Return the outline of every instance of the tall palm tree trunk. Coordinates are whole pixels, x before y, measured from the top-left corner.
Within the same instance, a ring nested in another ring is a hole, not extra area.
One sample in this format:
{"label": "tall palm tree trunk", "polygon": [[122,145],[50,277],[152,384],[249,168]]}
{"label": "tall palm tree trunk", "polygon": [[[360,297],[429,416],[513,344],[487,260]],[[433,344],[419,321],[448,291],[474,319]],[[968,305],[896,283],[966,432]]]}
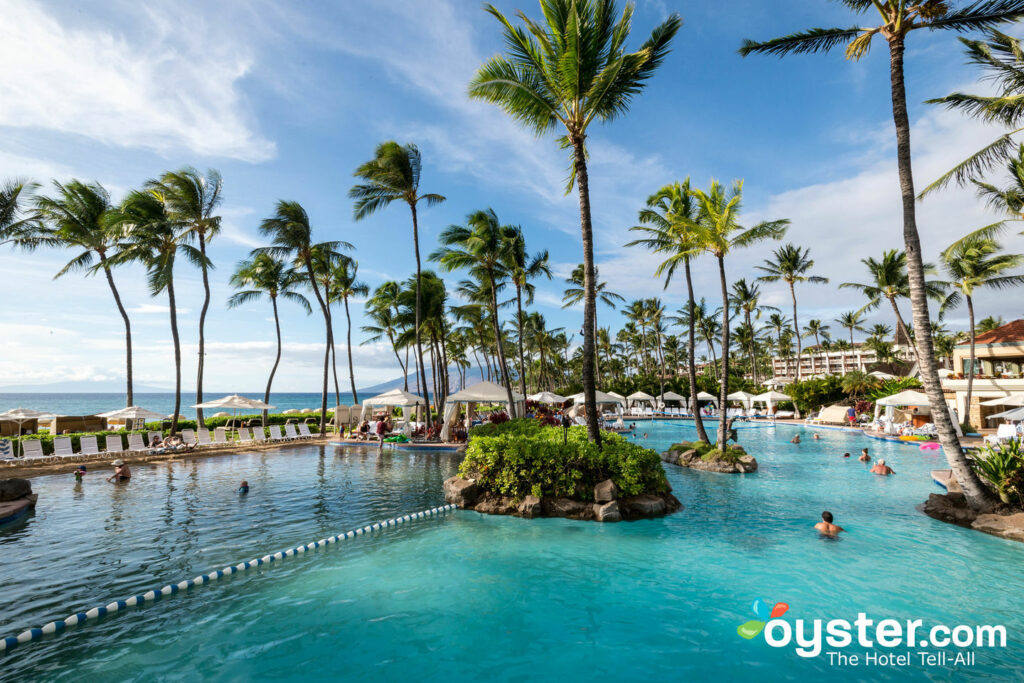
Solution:
{"label": "tall palm tree trunk", "polygon": [[688,353],[687,366],[692,410],[694,415],[695,426],[699,440],[705,443],[710,443],[697,403],[697,396],[698,392],[696,380],[695,355],[695,332],[694,327],[695,303],[689,259],[684,260],[684,269],[687,286],[689,322],[688,329]]}
{"label": "tall palm tree trunk", "polygon": [[[798,383],[801,379],[802,351],[802,347],[797,314],[797,300],[795,294],[795,288],[793,283],[789,283],[789,287],[791,294],[793,313],[793,323],[794,335],[797,347],[796,360],[796,371],[795,378]],[[799,417],[798,413],[795,417]]]}
{"label": "tall palm tree trunk", "polygon": [[910,124],[907,110],[903,62],[905,45],[901,37],[890,38],[891,80],[893,115],[897,137],[897,154],[903,212],[903,229],[914,324],[916,332],[916,348],[921,377],[929,398],[932,420],[936,427],[949,464],[969,503],[975,508],[979,508],[992,499],[992,494],[980,481],[967,461],[952,423],[942,391],[935,360],[925,285],[924,268],[919,235],[916,224],[916,203],[911,163]]}
{"label": "tall palm tree trunk", "polygon": [[488,274],[490,282],[490,301],[492,325],[502,382],[506,390],[509,404],[509,416],[516,419],[517,414],[504,353],[500,327],[498,321],[495,275],[492,270]]}
{"label": "tall palm tree trunk", "polygon": [[134,406],[133,387],[133,362],[131,325],[129,317],[114,282],[111,270],[106,265],[106,256],[101,253],[100,258],[108,284],[110,288],[119,312],[122,316],[125,328],[126,342],[126,407]]}
{"label": "tall palm tree trunk", "polygon": [[[170,436],[174,436],[177,432],[179,415],[181,407],[181,358],[180,339],[178,329],[176,303],[173,281],[173,277],[169,277],[167,287],[175,366],[175,397],[173,414],[171,421]],[[198,423],[197,427],[204,427],[204,423]]]}
{"label": "tall palm tree trunk", "polygon": [[[203,260],[201,269],[202,281],[204,289],[204,301],[201,309],[198,326],[198,352],[197,375],[196,394],[197,404],[201,404],[203,400],[203,385],[205,354],[205,321],[209,306],[211,296],[206,261],[206,245],[204,231],[200,230],[198,234],[198,244]],[[197,424],[202,425],[204,421],[202,408],[196,408]]]}
{"label": "tall palm tree trunk", "polygon": [[728,309],[728,292],[723,257],[719,255],[718,260],[722,298],[722,339],[721,343],[722,349],[722,372],[719,393],[719,412],[718,443],[719,451],[724,454],[726,450],[727,428],[727,421],[725,417],[725,409],[727,405],[729,361],[729,317],[727,313]]}
{"label": "tall palm tree trunk", "polygon": [[[276,296],[272,296],[271,299],[274,316],[275,328],[277,345],[275,361],[272,367],[267,384],[264,397],[264,403],[269,404],[273,379],[278,368],[282,353],[282,340],[279,320],[279,316]],[[262,426],[267,427],[268,410],[264,409],[262,412]]]}
{"label": "tall palm tree trunk", "polygon": [[351,334],[351,330],[352,326],[351,321],[348,301],[348,297],[344,297],[344,304],[347,322],[347,342],[348,360],[350,375],[350,381],[353,399],[353,404],[358,404],[358,400],[355,382],[354,381],[354,372],[352,355]]}
{"label": "tall palm tree trunk", "polygon": [[593,249],[592,225],[588,175],[584,147],[584,137],[577,134],[571,134],[570,139],[574,149],[574,166],[579,197],[581,228],[584,262],[584,312],[583,329],[584,333],[582,379],[588,436],[590,440],[600,446],[601,437],[596,404],[595,353],[596,289]]}
{"label": "tall palm tree trunk", "polygon": [[968,381],[966,394],[965,413],[961,420],[964,424],[971,425],[971,405],[974,376],[976,373],[975,367],[976,359],[976,336],[975,317],[972,296],[965,296],[969,317],[970,351],[970,372],[968,376]]}
{"label": "tall palm tree trunk", "polygon": [[403,390],[408,392],[408,373],[406,365],[403,362],[398,350],[393,334],[389,328],[387,335],[392,346],[398,362],[403,373]]}
{"label": "tall palm tree trunk", "polygon": [[[413,226],[414,247],[416,262],[416,290],[415,313],[415,338],[417,366],[419,373],[419,384],[425,401],[426,409],[425,423],[428,431],[431,426],[431,419],[430,398],[427,385],[423,357],[421,338],[421,312],[422,308],[421,275],[421,261],[418,236],[418,221],[416,205],[410,204]],[[443,406],[438,406],[439,411],[443,410]]]}
{"label": "tall palm tree trunk", "polygon": [[337,373],[336,356],[336,346],[332,338],[331,347],[331,367],[336,397],[336,405],[340,404],[340,387]]}
{"label": "tall palm tree trunk", "polygon": [[321,310],[325,322],[326,334],[325,352],[322,385],[320,425],[320,435],[326,435],[326,421],[328,386],[329,368],[333,338],[332,325],[329,310],[320,291],[313,268],[311,258],[307,253],[304,258],[306,268],[310,283]]}
{"label": "tall palm tree trunk", "polygon": [[526,365],[524,352],[523,335],[523,317],[521,288],[517,282],[516,288],[517,300],[518,350],[519,354],[520,380],[521,392],[525,399],[527,395],[526,372]]}

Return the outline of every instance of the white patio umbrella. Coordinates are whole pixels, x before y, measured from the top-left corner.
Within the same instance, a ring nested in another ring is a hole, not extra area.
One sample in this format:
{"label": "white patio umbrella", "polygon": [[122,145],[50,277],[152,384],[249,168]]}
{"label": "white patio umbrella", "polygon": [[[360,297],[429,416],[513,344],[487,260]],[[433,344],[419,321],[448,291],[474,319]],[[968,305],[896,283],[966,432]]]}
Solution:
{"label": "white patio umbrella", "polygon": [[631,403],[650,402],[653,406],[656,400],[654,396],[641,391],[638,391],[626,397],[628,402]]}
{"label": "white patio umbrella", "polygon": [[144,422],[163,420],[165,416],[150,410],[136,406],[131,406],[98,414],[97,417],[101,417],[109,419],[122,419],[126,421],[126,427],[129,422],[133,423],[140,420]]}
{"label": "white patio umbrella", "polygon": [[1024,394],[1014,394],[1005,397],[1001,397],[981,402],[980,405],[985,406],[1010,406],[1019,407],[1024,406]]}
{"label": "white patio umbrella", "polygon": [[[614,396],[598,390],[595,390],[595,402],[598,404],[617,404],[621,400]],[[565,400],[572,400],[574,403],[582,405],[585,401],[584,393],[581,392],[568,397]]]}
{"label": "white patio umbrella", "polygon": [[1024,407],[1019,408],[988,416],[988,419],[995,419],[1000,418],[1011,421],[1024,421]]}
{"label": "white patio umbrella", "polygon": [[551,404],[559,404],[565,402],[567,398],[549,391],[543,391],[541,392],[526,396],[529,400],[540,403]]}
{"label": "white patio umbrella", "polygon": [[626,402],[626,397],[622,395],[615,392],[605,392],[609,395],[619,400],[624,406]]}
{"label": "white patio umbrella", "polygon": [[[56,417],[56,414],[29,409],[19,408],[0,413],[0,420],[17,422],[18,428],[19,446],[22,426],[25,422],[39,419]],[[21,449],[23,453],[23,445]]]}
{"label": "white patio umbrella", "polygon": [[884,372],[880,371],[873,371],[869,373],[869,375],[883,380],[896,379],[897,376]]}
{"label": "white patio umbrella", "polygon": [[231,414],[230,412],[226,412],[222,411],[223,412],[218,412],[213,414],[212,417],[221,417],[230,416]]}
{"label": "white patio umbrella", "polygon": [[727,395],[727,400],[737,401],[741,402],[745,409],[749,410],[752,406],[752,401],[756,395],[745,391],[737,391]]}
{"label": "white patio umbrella", "polygon": [[218,399],[194,405],[191,407],[204,409],[223,408],[231,409],[233,418],[237,415],[237,410],[248,410],[261,412],[264,410],[271,410],[275,407],[255,399],[251,399],[235,394]]}

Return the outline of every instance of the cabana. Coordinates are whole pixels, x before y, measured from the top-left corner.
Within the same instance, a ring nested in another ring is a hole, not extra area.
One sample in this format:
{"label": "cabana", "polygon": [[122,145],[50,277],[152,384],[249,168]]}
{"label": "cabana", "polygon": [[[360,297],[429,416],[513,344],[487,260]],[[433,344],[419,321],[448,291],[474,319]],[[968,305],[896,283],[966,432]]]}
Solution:
{"label": "cabana", "polygon": [[[276,407],[255,399],[251,399],[235,394],[218,399],[191,406],[198,409],[206,409],[223,408],[232,410],[232,416],[237,417],[238,410],[249,411],[255,411],[261,413],[265,410],[270,410]],[[202,424],[198,424],[200,428],[205,426]]]}
{"label": "cabana", "polygon": [[777,402],[792,400],[792,397],[784,393],[772,390],[755,396],[751,399],[751,403],[765,403],[769,412],[771,412]]}
{"label": "cabana", "polygon": [[647,402],[651,404],[653,411],[656,401],[655,397],[642,391],[638,391],[626,397],[627,401],[627,408],[633,408],[637,403]]}
{"label": "cabana", "polygon": [[605,392],[610,396],[616,398],[624,407],[627,403],[626,397],[622,395],[615,392]]}
{"label": "cabana", "polygon": [[737,391],[727,395],[727,399],[731,401],[737,401],[741,403],[744,409],[748,411],[752,409],[753,400],[757,395],[743,391]]}
{"label": "cabana", "polygon": [[[18,426],[18,436],[20,437],[23,430],[23,426],[27,423],[38,425],[38,420],[48,418],[57,417],[52,413],[47,413],[32,409],[16,408],[0,414],[0,420],[15,422]],[[19,446],[24,453],[24,446],[19,437]]]}
{"label": "cabana", "polygon": [[402,411],[402,418],[405,423],[403,431],[407,435],[412,433],[410,417],[415,418],[415,407],[420,406],[426,406],[426,401],[422,397],[397,388],[374,397],[365,399],[361,408],[359,422],[365,421],[375,408],[385,408],[400,407]]}
{"label": "cabana", "polygon": [[[448,397],[444,407],[443,424],[440,436],[442,441],[448,441],[450,434],[450,427],[460,408],[465,404],[466,410],[466,425],[467,431],[471,424],[477,404],[508,404],[508,391],[503,387],[490,381],[483,381],[468,387]],[[525,397],[513,391],[512,400],[521,405]]]}
{"label": "cabana", "polygon": [[[597,406],[606,405],[612,405],[621,406],[620,400],[614,396],[595,389],[595,402]],[[578,413],[580,408],[584,407],[585,401],[584,393],[581,392],[567,398],[575,403],[570,410],[568,415],[575,417]]]}
{"label": "cabana", "polygon": [[[931,415],[930,402],[927,395],[923,392],[912,390],[906,390],[896,394],[876,400],[874,418],[877,423],[882,407],[885,408],[887,421],[891,424],[894,417],[896,408],[900,407],[916,409],[915,414],[923,417]],[[954,408],[948,407],[952,423],[958,436],[963,436]],[[915,427],[922,426],[915,423]],[[923,408],[927,410],[918,410]]]}

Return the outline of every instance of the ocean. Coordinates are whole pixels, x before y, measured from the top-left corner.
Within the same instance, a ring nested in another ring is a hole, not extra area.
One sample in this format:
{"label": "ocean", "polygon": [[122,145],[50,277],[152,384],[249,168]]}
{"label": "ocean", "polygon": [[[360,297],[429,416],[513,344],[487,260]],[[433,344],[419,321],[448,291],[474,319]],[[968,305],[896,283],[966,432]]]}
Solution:
{"label": "ocean", "polygon": [[[125,407],[125,393],[0,393],[0,412],[20,407],[69,416],[92,415]],[[317,393],[271,393],[270,404],[276,407],[273,412],[281,412],[288,409],[320,408],[321,395]],[[135,392],[135,405],[169,416],[174,410],[174,393],[143,393]],[[181,414],[193,417],[196,410],[190,407],[195,403],[195,395],[182,393]],[[224,393],[204,391],[204,401],[222,398]],[[351,392],[342,392],[341,405],[353,404]],[[263,400],[263,392],[241,394],[249,398]],[[328,396],[328,408],[335,406],[335,396],[332,391]],[[205,413],[207,417],[218,411],[207,409]],[[380,392],[364,394],[371,397]]]}

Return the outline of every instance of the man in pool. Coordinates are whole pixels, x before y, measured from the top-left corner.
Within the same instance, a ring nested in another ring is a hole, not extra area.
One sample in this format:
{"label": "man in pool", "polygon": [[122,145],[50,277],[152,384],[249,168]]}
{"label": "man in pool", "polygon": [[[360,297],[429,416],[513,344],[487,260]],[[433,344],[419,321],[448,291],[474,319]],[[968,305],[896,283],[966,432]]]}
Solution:
{"label": "man in pool", "polygon": [[111,463],[115,470],[113,475],[107,479],[108,482],[115,481],[118,483],[126,483],[130,480],[131,476],[130,468],[120,458]]}
{"label": "man in pool", "polygon": [[884,459],[880,459],[870,470],[870,474],[871,473],[879,475],[886,476],[896,473],[891,468],[886,465],[886,461]]}
{"label": "man in pool", "polygon": [[870,462],[871,459],[868,453],[868,449],[864,448],[858,460],[861,462]]}
{"label": "man in pool", "polygon": [[833,517],[832,513],[828,511],[824,511],[821,516],[823,520],[815,525],[815,527],[821,534],[829,536],[837,536],[839,532],[845,531],[844,529],[833,523]]}
{"label": "man in pool", "polygon": [[796,444],[800,444],[801,442],[799,434],[797,434],[791,439],[791,443]]}

